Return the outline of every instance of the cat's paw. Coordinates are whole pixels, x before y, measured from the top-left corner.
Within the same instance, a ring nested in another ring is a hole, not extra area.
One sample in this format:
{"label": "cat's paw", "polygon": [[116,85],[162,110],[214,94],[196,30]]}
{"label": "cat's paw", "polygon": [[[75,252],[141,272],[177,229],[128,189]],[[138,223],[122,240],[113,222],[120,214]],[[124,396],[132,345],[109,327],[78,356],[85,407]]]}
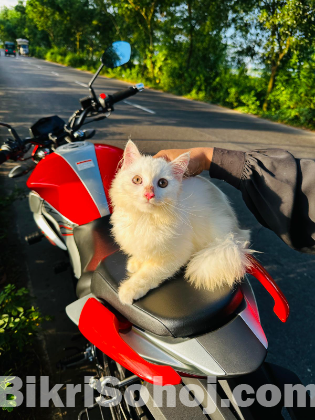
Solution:
{"label": "cat's paw", "polygon": [[140,269],[141,265],[141,262],[135,258],[134,257],[130,257],[127,263],[127,271],[132,274],[136,272]]}
{"label": "cat's paw", "polygon": [[127,304],[131,305],[133,302],[133,296],[129,289],[129,287],[125,285],[127,284],[122,284],[119,289],[118,291],[118,295],[119,299],[123,304]]}
{"label": "cat's paw", "polygon": [[118,292],[118,296],[120,300],[123,304],[132,304],[134,300],[136,300],[145,295],[148,291],[135,285],[134,282],[133,282],[129,280],[125,280],[119,288]]}

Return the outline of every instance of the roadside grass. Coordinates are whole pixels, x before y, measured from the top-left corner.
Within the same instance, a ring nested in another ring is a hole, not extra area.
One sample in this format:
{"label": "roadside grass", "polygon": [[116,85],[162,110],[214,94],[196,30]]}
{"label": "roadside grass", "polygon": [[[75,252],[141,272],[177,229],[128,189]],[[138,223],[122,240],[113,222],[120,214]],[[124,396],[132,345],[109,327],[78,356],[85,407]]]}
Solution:
{"label": "roadside grass", "polygon": [[20,188],[15,187],[12,191],[8,192],[4,182],[4,177],[0,176],[0,258],[0,376],[5,377],[5,380],[0,381],[0,419],[5,420],[33,420],[37,417],[35,408],[15,407],[15,402],[13,396],[8,398],[9,404],[4,401],[6,397],[3,391],[10,386],[11,380],[16,376],[20,377],[24,384],[21,391],[25,396],[26,375],[38,377],[47,373],[43,362],[41,346],[36,338],[36,334],[40,329],[42,322],[50,317],[44,318],[33,304],[33,300],[27,288],[27,282],[26,269],[23,260],[22,249],[16,228],[13,207],[15,201],[25,199],[26,191]]}

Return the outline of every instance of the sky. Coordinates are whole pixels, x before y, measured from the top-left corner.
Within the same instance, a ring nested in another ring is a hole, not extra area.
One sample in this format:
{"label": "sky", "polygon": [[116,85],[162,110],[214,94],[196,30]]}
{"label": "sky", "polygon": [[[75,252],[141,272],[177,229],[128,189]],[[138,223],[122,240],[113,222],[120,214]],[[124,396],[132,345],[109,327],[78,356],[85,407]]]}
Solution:
{"label": "sky", "polygon": [[0,7],[3,6],[10,7],[15,6],[18,2],[18,0],[0,0]]}

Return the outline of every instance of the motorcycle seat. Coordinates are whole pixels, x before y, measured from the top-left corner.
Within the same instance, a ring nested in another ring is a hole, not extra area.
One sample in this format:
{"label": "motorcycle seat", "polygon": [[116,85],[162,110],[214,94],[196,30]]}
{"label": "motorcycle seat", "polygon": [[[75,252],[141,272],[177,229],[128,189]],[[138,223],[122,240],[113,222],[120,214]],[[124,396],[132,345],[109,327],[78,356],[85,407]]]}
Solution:
{"label": "motorcycle seat", "polygon": [[90,293],[91,282],[93,273],[101,260],[119,248],[113,239],[110,232],[111,227],[110,220],[110,215],[95,220],[89,223],[75,227],[73,231],[75,243],[77,247],[80,259],[81,267],[81,276],[77,283],[76,290],[77,297],[81,298]]}
{"label": "motorcycle seat", "polygon": [[152,333],[162,336],[185,337],[202,334],[218,328],[235,316],[243,301],[243,294],[238,284],[232,290],[226,285],[212,292],[202,289],[197,289],[184,279],[184,273],[181,269],[173,278],[164,282],[157,288],[150,291],[141,299],[134,301],[132,305],[123,305],[118,298],[118,289],[121,282],[127,278],[127,273],[126,269],[127,257],[122,251],[118,250],[102,260],[92,275],[91,292],[98,298],[104,301],[121,314],[134,325]]}

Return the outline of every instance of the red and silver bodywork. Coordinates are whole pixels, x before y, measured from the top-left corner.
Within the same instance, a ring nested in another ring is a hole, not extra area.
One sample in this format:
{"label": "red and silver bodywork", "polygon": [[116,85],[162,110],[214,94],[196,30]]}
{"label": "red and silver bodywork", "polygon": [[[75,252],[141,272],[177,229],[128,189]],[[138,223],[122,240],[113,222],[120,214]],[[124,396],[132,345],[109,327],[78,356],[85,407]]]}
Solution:
{"label": "red and silver bodywork", "polygon": [[[73,234],[73,229],[78,226],[87,224],[112,212],[108,191],[122,157],[123,150],[115,147],[83,141],[64,145],[60,147],[53,153],[41,160],[27,182],[28,187],[32,190],[30,194],[30,205],[35,221],[40,229],[51,242],[64,250],[68,250],[75,276],[78,280],[81,275],[81,259]],[[79,325],[81,332],[100,349],[111,356],[116,355],[116,360],[127,368],[148,381],[154,376],[150,369],[150,363],[144,361],[154,360],[163,366],[167,365],[193,375],[233,376],[239,373],[233,367],[221,366],[211,358],[196,338],[171,341],[156,337],[149,333],[133,327],[129,332],[120,334],[120,324],[112,313],[89,295],[68,306],[67,311],[70,318]],[[259,340],[263,355],[267,348],[267,340],[261,326],[255,298],[249,283],[245,281],[242,288],[245,305],[238,315],[241,325],[246,325],[244,330],[246,334],[253,335]],[[285,299],[271,278],[257,266],[251,273],[263,284],[275,300],[275,311],[281,320],[285,321],[288,315],[288,309]],[[96,331],[91,330],[92,319],[99,310],[101,319],[108,319],[107,325],[112,324],[112,330],[108,326],[106,335],[102,334],[102,326]],[[171,369],[170,375],[176,383],[176,374]],[[157,374],[156,365],[151,365],[151,369]],[[162,383],[173,383],[166,378]],[[261,364],[263,356],[256,362]],[[163,376],[164,367],[159,376]],[[237,354],[238,359],[244,356]],[[254,366],[255,370],[260,366]]]}
{"label": "red and silver bodywork", "polygon": [[68,250],[74,273],[78,279],[81,275],[81,267],[80,256],[73,237],[73,230],[75,226],[86,224],[96,219],[110,214],[111,208],[108,192],[112,181],[122,156],[123,151],[117,147],[83,141],[64,145],[58,148],[55,153],[49,155],[39,162],[27,182],[27,186],[32,190],[29,197],[30,207],[33,213],[36,224],[50,242],[64,250]]}
{"label": "red and silver bodywork", "polygon": [[[235,317],[218,330],[231,340],[228,347],[229,357],[219,363],[211,353],[211,348],[219,346],[223,348],[226,344],[215,337],[216,331],[210,331],[206,334],[193,337],[177,338],[164,337],[156,335],[133,326],[126,320],[122,321],[107,308],[103,306],[93,294],[89,294],[73,303],[66,308],[68,316],[77,324],[83,335],[100,349],[129,370],[148,382],[161,385],[176,385],[181,381],[175,371],[180,371],[180,375],[197,377],[214,376],[220,378],[237,376],[255,371],[264,360],[267,353],[268,342],[260,322],[260,318],[255,297],[247,277],[241,287],[244,303]],[[262,284],[274,299],[274,312],[282,322],[286,322],[289,315],[289,306],[283,294],[272,278],[260,264],[251,255],[252,265],[248,272]],[[102,319],[103,323],[93,323],[93,319]],[[251,344],[252,336],[256,338],[254,346]],[[105,332],[103,327],[104,323],[107,327]],[[173,368],[168,371],[165,366]],[[244,371],[240,372],[240,365]]]}
{"label": "red and silver bodywork", "polygon": [[[91,292],[66,307],[69,318],[77,324],[82,334],[96,347],[108,356],[146,382],[161,385],[176,385],[183,382],[188,388],[197,384],[202,388],[206,387],[205,376],[214,376],[222,380],[252,373],[261,366],[267,353],[268,342],[262,327],[254,294],[248,280],[244,279],[241,287],[239,307],[233,318],[216,330],[211,330],[203,334],[189,337],[163,337],[132,324],[126,319],[121,319],[107,307],[103,305],[102,300],[107,300],[107,295],[100,299]],[[40,161],[26,184],[31,190],[29,200],[36,224],[51,243],[68,252],[76,279],[83,278],[87,273],[82,272],[81,256],[75,240],[73,231],[96,220],[111,215],[111,206],[109,196],[109,189],[123,155],[123,151],[116,147],[82,141],[63,145]],[[257,262],[253,257],[249,256],[252,261],[252,266],[248,273],[256,277],[275,300],[274,313],[285,323],[289,313],[289,308],[285,298],[276,284],[269,275]],[[111,254],[105,252],[98,261]],[[97,266],[88,269],[92,273]],[[209,400],[211,395],[206,393]]]}
{"label": "red and silver bodywork", "polygon": [[[92,85],[105,63],[106,53],[101,65],[89,84],[91,96],[80,99],[81,108],[72,115],[67,124],[57,116],[39,119],[31,128],[32,137],[21,140],[13,128],[4,122],[0,124],[10,129],[14,139],[3,144],[0,159],[0,163],[10,158],[20,158],[27,150],[26,145],[34,143],[33,160],[37,165],[26,183],[30,191],[29,204],[38,228],[52,244],[67,252],[77,281],[77,300],[66,308],[67,314],[91,344],[90,348],[96,360],[95,346],[119,366],[117,373],[121,375],[121,366],[136,374],[132,381],[142,379],[149,390],[149,384],[168,385],[184,384],[188,389],[194,391],[199,404],[192,418],[203,418],[204,413],[213,419],[253,419],[252,412],[242,412],[232,394],[233,384],[227,381],[254,373],[264,364],[268,343],[261,324],[254,294],[246,275],[243,282],[232,291],[229,287],[225,295],[215,297],[215,291],[208,293],[204,306],[200,305],[205,296],[198,295],[190,289],[181,301],[179,290],[184,289],[181,278],[170,281],[173,293],[166,289],[168,281],[155,290],[162,296],[148,295],[124,309],[118,298],[119,283],[125,279],[126,260],[119,259],[117,245],[107,240],[111,237],[109,218],[112,210],[108,192],[123,155],[123,151],[117,147],[76,140],[80,138],[91,138],[94,133],[87,134],[79,130],[86,119],[98,115],[109,116],[113,109],[113,105],[143,90],[143,84],[107,96],[103,93],[98,100]],[[283,294],[271,277],[253,257],[248,255],[251,265],[247,272],[256,278],[274,299],[274,312],[282,322],[286,322],[289,314],[289,306]],[[119,59],[112,68],[125,63],[130,59],[130,45],[123,41],[115,42],[108,50],[112,61],[112,48]],[[149,410],[154,418],[169,420],[187,418],[186,410],[163,412],[153,404],[148,403]],[[209,391],[206,376],[216,376],[232,407],[219,405],[220,393]],[[104,364],[104,356],[98,363],[103,363],[103,372],[108,375],[109,360]],[[19,165],[11,176],[19,176],[25,170]],[[257,378],[257,385],[266,383],[264,378]],[[216,323],[210,325],[210,314]],[[122,379],[119,386],[125,386],[126,382]],[[42,235],[35,233],[40,240]],[[143,299],[148,301],[141,306]],[[114,402],[106,400],[106,404]],[[54,148],[67,141],[64,145]]]}

